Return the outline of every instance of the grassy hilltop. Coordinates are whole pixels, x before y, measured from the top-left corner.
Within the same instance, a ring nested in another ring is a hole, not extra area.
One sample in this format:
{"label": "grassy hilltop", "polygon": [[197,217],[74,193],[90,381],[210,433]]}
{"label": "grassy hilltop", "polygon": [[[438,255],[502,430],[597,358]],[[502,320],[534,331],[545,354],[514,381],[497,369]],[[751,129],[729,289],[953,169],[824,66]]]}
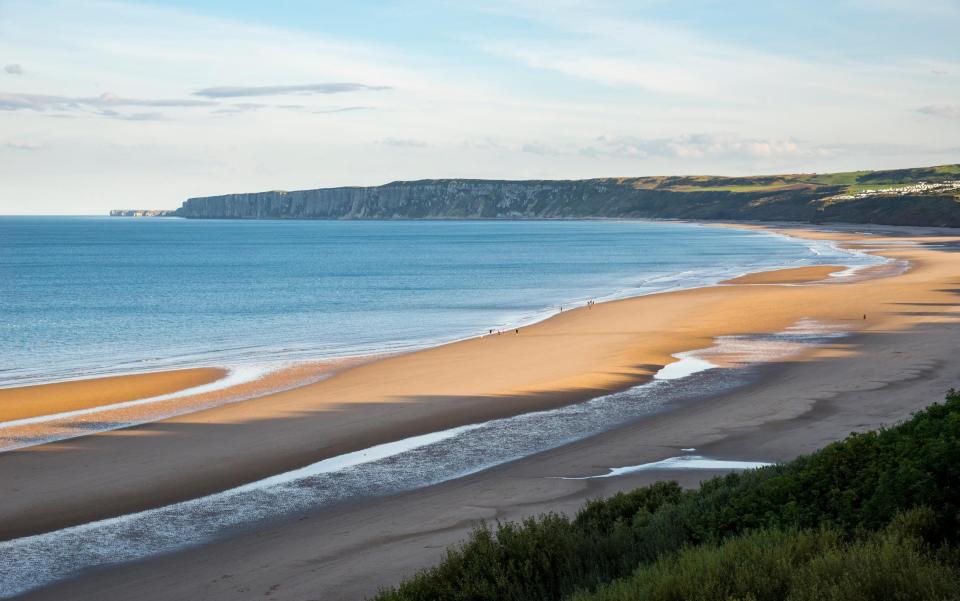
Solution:
{"label": "grassy hilltop", "polygon": [[660,202],[653,209],[654,217],[670,217],[712,219],[735,219],[787,221],[864,223],[960,227],[960,164],[880,171],[862,171],[820,174],[794,174],[741,177],[692,176],[633,178],[617,180],[637,190],[673,193],[668,203]]}
{"label": "grassy hilltop", "polygon": [[[649,183],[650,187],[664,187],[677,191],[716,191],[723,190],[733,192],[780,191],[792,189],[803,189],[820,190],[833,194],[840,186],[840,193],[851,193],[871,188],[887,189],[893,191],[900,187],[921,182],[936,183],[960,179],[960,164],[881,171],[862,171],[821,174],[797,174],[743,177],[692,176],[637,178],[638,185]],[[960,196],[960,189],[954,189],[953,196]]]}
{"label": "grassy hilltop", "polygon": [[902,424],[882,431],[856,434],[789,463],[710,480],[695,491],[685,491],[673,483],[660,483],[586,504],[574,518],[554,515],[477,529],[468,541],[449,551],[445,560],[376,597],[377,601],[480,600],[660,601],[901,600],[943,600],[960,598],[960,410],[960,393],[951,392],[943,405],[934,405]]}

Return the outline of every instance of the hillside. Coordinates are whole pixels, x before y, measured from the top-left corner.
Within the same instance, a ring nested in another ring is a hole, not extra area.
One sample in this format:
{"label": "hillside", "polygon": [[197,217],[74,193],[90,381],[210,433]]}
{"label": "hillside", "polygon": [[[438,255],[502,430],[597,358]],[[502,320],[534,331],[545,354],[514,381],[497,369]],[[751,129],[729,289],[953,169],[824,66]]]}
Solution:
{"label": "hillside", "polygon": [[453,600],[543,600],[618,601],[702,599],[719,601],[803,599],[868,600],[954,600],[960,583],[960,555],[957,550],[960,521],[960,394],[951,391],[943,405],[934,405],[902,424],[882,431],[854,435],[792,462],[710,480],[694,491],[685,491],[675,484],[663,482],[588,503],[574,518],[553,514],[519,523],[499,523],[494,530],[481,526],[467,542],[450,550],[443,562],[378,595],[376,601]]}
{"label": "hillside", "polygon": [[348,187],[293,191],[276,191],[190,198],[170,216],[205,219],[552,219],[575,218],[640,218],[833,222],[960,227],[960,164],[936,167],[824,174],[796,174],[749,177],[690,176],[517,181],[456,179],[401,181],[373,187]]}

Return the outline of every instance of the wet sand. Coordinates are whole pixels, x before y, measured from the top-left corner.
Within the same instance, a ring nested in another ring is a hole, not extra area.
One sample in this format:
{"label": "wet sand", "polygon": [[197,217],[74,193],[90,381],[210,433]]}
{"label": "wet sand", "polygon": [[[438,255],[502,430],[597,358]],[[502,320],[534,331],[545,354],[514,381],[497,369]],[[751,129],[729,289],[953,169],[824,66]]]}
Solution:
{"label": "wet sand", "polygon": [[916,410],[942,399],[946,389],[960,381],[960,361],[944,361],[940,353],[955,353],[960,333],[960,311],[954,323],[915,327],[903,332],[867,332],[842,341],[843,357],[770,366],[756,384],[727,395],[707,398],[613,431],[463,478],[411,492],[314,511],[243,532],[222,541],[151,560],[91,571],[82,577],[36,591],[23,597],[24,601],[95,601],[106,598],[164,601],[171,598],[228,601],[252,599],[358,601],[441,559],[447,546],[462,540],[479,521],[514,520],[551,511],[572,514],[587,500],[661,480],[676,480],[688,487],[721,472],[703,471],[640,472],[617,478],[566,480],[551,477],[603,474],[610,467],[640,464],[682,454],[681,448],[695,447],[698,454],[734,459],[778,461],[812,451],[855,430],[863,431],[898,422]]}
{"label": "wet sand", "polygon": [[[575,476],[605,473],[608,468],[654,461],[678,454],[679,448],[711,445],[729,459],[772,460],[789,458],[856,429],[894,421],[939,398],[957,378],[957,323],[960,294],[960,254],[930,243],[956,243],[956,237],[920,237],[917,245],[888,248],[882,254],[911,261],[913,269],[899,275],[837,282],[782,286],[728,285],[624,300],[571,311],[514,333],[466,341],[348,369],[323,382],[161,422],[0,455],[0,538],[32,533],[197,496],[301,466],[323,458],[420,433],[579,400],[640,383],[679,351],[708,347],[716,336],[778,331],[805,317],[839,325],[860,335],[774,369],[750,390],[682,409],[616,431],[462,479],[402,495],[319,511],[300,522],[273,524],[215,545],[113,570],[109,579],[86,578],[40,591],[37,598],[87,598],[99,587],[123,597],[242,598],[244,591],[258,597],[270,589],[283,598],[350,598],[396,580],[404,571],[431,562],[477,518],[523,515],[545,509],[572,509],[587,497],[651,479],[650,472],[609,479],[573,481],[543,478],[547,475]],[[802,229],[796,235],[841,240],[851,245],[871,246],[904,240]],[[687,483],[701,475],[679,473]]]}

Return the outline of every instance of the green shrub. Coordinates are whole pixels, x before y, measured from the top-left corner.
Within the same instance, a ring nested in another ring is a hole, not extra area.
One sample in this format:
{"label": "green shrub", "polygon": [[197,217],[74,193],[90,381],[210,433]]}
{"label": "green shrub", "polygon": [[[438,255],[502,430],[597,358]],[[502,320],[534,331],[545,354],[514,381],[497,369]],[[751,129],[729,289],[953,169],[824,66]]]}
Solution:
{"label": "green shrub", "polygon": [[[954,599],[960,590],[960,575],[955,566],[940,562],[914,533],[906,534],[902,527],[893,527],[880,534],[873,534],[863,540],[848,542],[840,530],[763,530],[733,538],[719,544],[710,543],[684,549],[638,569],[628,578],[611,583],[596,592],[576,594],[571,601],[727,601],[733,599],[750,599],[754,601],[928,601]],[[919,519],[930,518],[931,511],[921,508]]]}
{"label": "green shrub", "polygon": [[[586,504],[574,519],[552,514],[518,523],[499,523],[495,530],[482,525],[465,543],[449,550],[445,560],[376,597],[382,601],[427,600],[554,600],[630,575],[639,565],[652,564],[694,544],[718,545],[729,538],[757,530],[794,532],[827,528],[832,535],[853,538],[880,530],[905,511],[923,506],[924,540],[933,545],[957,542],[960,523],[960,394],[950,391],[943,405],[933,405],[901,425],[876,432],[854,434],[815,453],[786,464],[717,478],[703,484],[698,491],[683,491],[674,483],[660,483]],[[749,599],[756,591],[746,590],[729,594],[733,598]],[[907,514],[898,520],[921,519],[919,514]],[[823,570],[838,563],[823,563]]]}

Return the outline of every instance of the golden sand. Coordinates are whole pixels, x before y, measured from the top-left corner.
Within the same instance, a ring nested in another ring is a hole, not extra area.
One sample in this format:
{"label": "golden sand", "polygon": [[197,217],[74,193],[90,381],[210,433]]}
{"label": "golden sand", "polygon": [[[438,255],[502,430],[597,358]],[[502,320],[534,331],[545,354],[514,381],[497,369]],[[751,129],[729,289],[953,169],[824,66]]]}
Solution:
{"label": "golden sand", "polygon": [[811,266],[753,273],[724,281],[723,284],[794,284],[815,282],[823,280],[832,274],[844,270],[844,267],[827,265],[825,266]]}
{"label": "golden sand", "polygon": [[162,395],[213,382],[225,376],[226,370],[218,368],[197,368],[71,381],[23,387],[0,389],[0,422],[9,421],[112,404],[132,400]]}
{"label": "golden sand", "polygon": [[[820,283],[828,268],[768,274],[746,282],[632,298],[567,311],[514,333],[476,338],[350,368],[320,382],[123,431],[104,433],[0,455],[0,538],[114,515],[209,493],[302,466],[330,456],[444,428],[582,400],[643,382],[681,351],[709,347],[717,336],[783,331],[802,318],[838,325],[847,331],[904,329],[939,319],[956,319],[960,306],[960,255],[928,245],[958,238],[916,238],[917,245],[885,249],[882,254],[910,262],[912,268],[903,273],[869,278],[830,278],[830,284]],[[902,242],[904,238],[783,230],[799,237],[838,240],[845,244],[881,244],[886,241]],[[744,285],[748,283],[787,283],[791,285]]]}

